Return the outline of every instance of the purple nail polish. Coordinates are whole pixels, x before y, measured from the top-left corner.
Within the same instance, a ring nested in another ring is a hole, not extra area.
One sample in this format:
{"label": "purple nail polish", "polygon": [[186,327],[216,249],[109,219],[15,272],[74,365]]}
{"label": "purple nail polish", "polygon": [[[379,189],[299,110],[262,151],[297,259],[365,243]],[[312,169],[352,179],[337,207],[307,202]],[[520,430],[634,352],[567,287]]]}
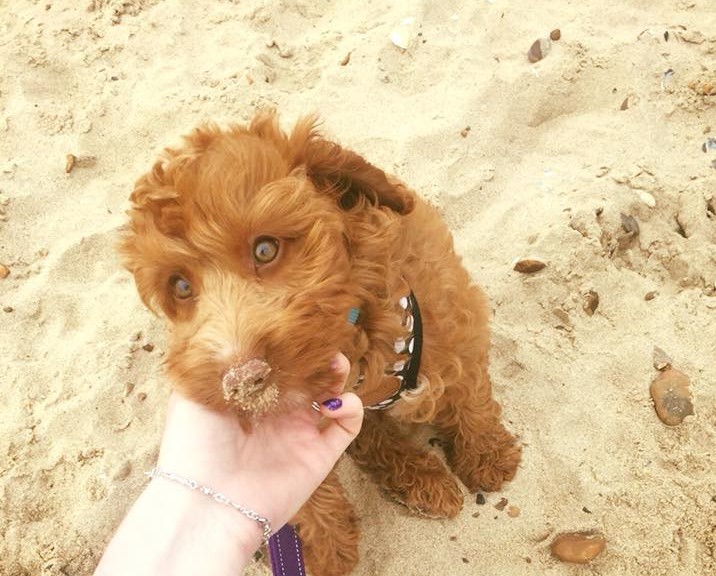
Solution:
{"label": "purple nail polish", "polygon": [[333,411],[337,410],[342,407],[342,400],[339,398],[331,398],[321,403],[329,410]]}

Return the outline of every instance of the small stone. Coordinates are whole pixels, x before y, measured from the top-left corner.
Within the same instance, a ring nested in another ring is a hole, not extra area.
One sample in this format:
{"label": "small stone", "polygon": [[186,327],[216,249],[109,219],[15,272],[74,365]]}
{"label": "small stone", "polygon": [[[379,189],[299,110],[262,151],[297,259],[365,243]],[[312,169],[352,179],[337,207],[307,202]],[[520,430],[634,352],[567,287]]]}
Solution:
{"label": "small stone", "polygon": [[484,505],[486,502],[485,496],[481,493],[478,493],[476,496],[476,504],[480,505]]}
{"label": "small stone", "polygon": [[5,313],[12,313],[14,310],[14,308],[10,306],[6,306],[2,308]]}
{"label": "small stone", "polygon": [[654,346],[653,355],[653,365],[656,370],[663,371],[671,367],[673,363],[671,358],[667,355],[665,351],[657,346]]}
{"label": "small stone", "polygon": [[151,343],[147,343],[142,346],[142,349],[148,352],[152,352],[154,349],[154,345]]}
{"label": "small stone", "polygon": [[551,49],[551,41],[547,38],[540,38],[533,43],[530,48],[527,54],[528,58],[531,63],[535,63],[543,59],[548,54]]}
{"label": "small stone", "polygon": [[570,326],[571,320],[568,313],[563,308],[557,307],[552,310],[552,313],[566,326]]}
{"label": "small stone", "polygon": [[127,397],[134,390],[135,384],[131,382],[127,382],[124,386],[124,397]]}
{"label": "small stone", "polygon": [[591,531],[564,533],[557,536],[550,545],[551,553],[560,560],[566,562],[584,564],[588,563],[603,551],[606,545],[606,539],[599,533]]}
{"label": "small stone", "polygon": [[582,509],[583,512],[587,514],[592,514],[591,510],[584,506]]}
{"label": "small stone", "polygon": [[632,236],[637,236],[639,233],[639,226],[637,220],[632,216],[620,213],[622,226],[627,233]]}
{"label": "small stone", "polygon": [[351,52],[348,52],[340,62],[341,67],[342,66],[346,66],[350,61],[351,56]]}
{"label": "small stone", "polygon": [[466,564],[469,563],[469,559],[465,557],[462,557],[462,562]]}
{"label": "small stone", "polygon": [[644,297],[645,301],[650,301],[654,299],[657,295],[658,294],[657,291],[650,291],[646,293]]}
{"label": "small stone", "polygon": [[501,498],[499,502],[494,506],[498,511],[502,511],[506,507],[508,503],[508,499],[505,498]]}
{"label": "small stone", "polygon": [[460,135],[464,138],[466,138],[470,131],[470,126],[468,126],[466,127],[460,131]]}
{"label": "small stone", "polygon": [[689,377],[677,370],[671,368],[662,372],[655,378],[650,387],[650,391],[658,417],[668,426],[675,426],[680,424],[686,416],[694,414],[689,387]]}
{"label": "small stone", "polygon": [[2,264],[0,264],[0,279],[3,279],[8,277],[10,273],[10,269],[6,266]]}
{"label": "small stone", "polygon": [[627,110],[629,107],[629,99],[628,97],[624,99],[620,107],[620,110],[623,111]]}
{"label": "small stone", "polygon": [[116,481],[120,481],[127,478],[131,472],[132,466],[130,461],[126,461],[120,465],[111,478]]}
{"label": "small stone", "polygon": [[521,512],[520,508],[512,505],[508,507],[507,511],[507,515],[512,518],[515,518],[519,516]]}
{"label": "small stone", "polygon": [[553,41],[559,41],[561,38],[561,30],[559,29],[555,29],[550,32],[550,39]]}
{"label": "small stone", "polygon": [[453,535],[449,537],[450,541],[457,541],[457,536],[455,535]]}
{"label": "small stone", "polygon": [[472,514],[473,519],[474,518],[478,518],[480,515],[480,513],[478,512],[476,512]]}
{"label": "small stone", "polygon": [[141,392],[137,394],[137,398],[140,402],[144,402],[146,399],[148,394]]}
{"label": "small stone", "polygon": [[582,305],[584,310],[588,316],[592,316],[598,307],[600,302],[599,295],[595,290],[589,290],[583,297],[583,301]]}
{"label": "small stone", "polygon": [[76,160],[76,156],[72,154],[67,154],[66,157],[66,161],[65,172],[67,173],[71,173],[75,165]]}
{"label": "small stone", "polygon": [[525,259],[520,259],[514,264],[513,269],[518,272],[523,273],[534,273],[541,270],[546,267],[546,263],[538,259],[532,258],[523,258]]}

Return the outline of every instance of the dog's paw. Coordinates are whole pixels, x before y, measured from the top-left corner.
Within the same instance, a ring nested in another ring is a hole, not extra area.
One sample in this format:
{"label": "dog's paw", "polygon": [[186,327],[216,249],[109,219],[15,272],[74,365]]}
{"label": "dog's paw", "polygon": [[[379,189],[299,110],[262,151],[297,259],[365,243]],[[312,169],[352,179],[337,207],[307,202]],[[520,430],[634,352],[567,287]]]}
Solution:
{"label": "dog's paw", "polygon": [[513,479],[517,470],[521,457],[521,448],[509,433],[502,431],[497,438],[493,437],[489,442],[472,442],[463,446],[455,445],[448,457],[453,470],[470,492],[476,492],[482,490],[490,492],[499,490],[504,483]]}
{"label": "dog's paw", "polygon": [[404,469],[401,474],[394,477],[394,485],[390,488],[384,487],[391,498],[404,505],[414,512],[427,517],[440,519],[456,517],[462,508],[463,502],[463,495],[456,480],[437,457],[433,454],[423,454],[421,461],[411,461],[413,465]]}

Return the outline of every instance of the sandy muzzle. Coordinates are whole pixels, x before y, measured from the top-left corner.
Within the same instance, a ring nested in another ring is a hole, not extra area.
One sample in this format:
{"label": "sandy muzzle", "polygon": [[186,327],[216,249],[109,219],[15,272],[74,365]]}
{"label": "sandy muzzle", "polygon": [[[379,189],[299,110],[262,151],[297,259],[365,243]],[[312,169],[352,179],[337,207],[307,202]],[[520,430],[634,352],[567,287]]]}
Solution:
{"label": "sandy muzzle", "polygon": [[252,359],[242,364],[231,366],[225,373],[222,380],[222,384],[224,395],[224,400],[231,406],[254,415],[263,415],[278,404],[278,386],[269,380],[272,369],[264,359]]}

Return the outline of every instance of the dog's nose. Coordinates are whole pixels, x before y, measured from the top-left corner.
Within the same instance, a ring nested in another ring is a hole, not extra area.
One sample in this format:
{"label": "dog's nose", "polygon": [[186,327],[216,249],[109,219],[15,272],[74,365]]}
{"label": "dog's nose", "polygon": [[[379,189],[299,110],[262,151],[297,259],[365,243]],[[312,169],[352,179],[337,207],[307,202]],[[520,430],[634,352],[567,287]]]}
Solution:
{"label": "dog's nose", "polygon": [[242,410],[256,414],[264,413],[277,403],[278,395],[278,388],[269,378],[271,367],[265,359],[255,358],[242,363],[233,365],[224,373],[222,380],[225,402]]}

